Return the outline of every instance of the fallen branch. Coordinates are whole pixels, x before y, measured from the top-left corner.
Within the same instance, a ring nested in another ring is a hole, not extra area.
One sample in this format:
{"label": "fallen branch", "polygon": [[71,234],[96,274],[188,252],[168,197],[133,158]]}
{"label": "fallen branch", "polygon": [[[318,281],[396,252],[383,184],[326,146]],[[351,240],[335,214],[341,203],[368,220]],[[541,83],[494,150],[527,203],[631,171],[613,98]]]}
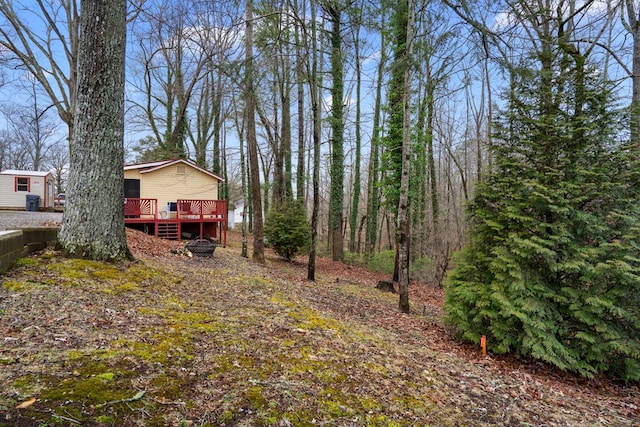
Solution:
{"label": "fallen branch", "polygon": [[176,405],[183,406],[187,404],[183,401],[170,401],[165,399],[159,398],[154,397],[153,400],[155,402],[162,405]]}
{"label": "fallen branch", "polygon": [[66,421],[74,424],[81,425],[81,422],[75,419],[68,417],[63,416],[56,414],[52,414],[52,417],[56,419],[58,419],[62,421]]}
{"label": "fallen branch", "polygon": [[145,393],[145,391],[139,391],[137,394],[130,398],[124,399],[123,399],[107,402],[100,404],[96,405],[95,408],[99,408],[102,407],[121,403],[125,403],[132,402],[142,399]]}

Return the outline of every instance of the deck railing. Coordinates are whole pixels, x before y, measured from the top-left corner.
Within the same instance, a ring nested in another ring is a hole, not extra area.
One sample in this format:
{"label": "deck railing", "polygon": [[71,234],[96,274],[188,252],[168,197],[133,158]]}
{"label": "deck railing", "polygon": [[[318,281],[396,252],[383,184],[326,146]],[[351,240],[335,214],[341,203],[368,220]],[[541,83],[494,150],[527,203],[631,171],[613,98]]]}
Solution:
{"label": "deck railing", "polygon": [[[176,203],[176,218],[181,220],[206,221],[216,220],[221,221],[225,219],[227,214],[227,205],[226,200],[178,199]],[[125,198],[124,203],[125,219],[159,219],[163,220],[171,218],[166,211],[158,211],[158,203],[157,199],[145,198]]]}
{"label": "deck railing", "polygon": [[195,227],[199,228],[198,236],[204,236],[207,229],[207,224],[213,224],[216,237],[225,245],[227,229],[227,204],[225,200],[178,199],[175,203],[171,203],[166,209],[158,210],[158,199],[144,198],[126,198],[124,202],[125,224],[140,224],[149,225],[153,224],[157,236],[159,225],[176,224],[177,239],[181,238],[180,230],[184,230],[187,225],[191,228]]}
{"label": "deck railing", "polygon": [[141,198],[124,198],[124,209],[125,219],[149,219],[153,220],[157,218],[157,199]]}
{"label": "deck railing", "polygon": [[177,202],[177,218],[184,220],[196,220],[194,221],[217,219],[223,220],[226,216],[226,200],[199,200],[179,199]]}

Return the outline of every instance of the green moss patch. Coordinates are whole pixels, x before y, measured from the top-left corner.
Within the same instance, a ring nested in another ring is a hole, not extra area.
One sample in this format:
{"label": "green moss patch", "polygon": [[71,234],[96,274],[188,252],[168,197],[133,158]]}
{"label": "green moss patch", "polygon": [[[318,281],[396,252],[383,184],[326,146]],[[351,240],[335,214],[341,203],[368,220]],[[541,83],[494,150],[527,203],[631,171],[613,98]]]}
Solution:
{"label": "green moss patch", "polygon": [[10,291],[15,292],[27,292],[33,288],[33,284],[27,282],[12,280],[6,280],[2,282],[2,287]]}
{"label": "green moss patch", "polygon": [[[152,260],[119,265],[62,259],[57,255],[11,270],[0,289],[0,332],[9,339],[3,342],[0,375],[0,409],[35,425],[158,426],[273,426],[282,425],[391,426],[522,425],[529,413],[512,399],[499,397],[522,384],[521,380],[502,377],[491,371],[492,360],[481,364],[431,349],[431,324],[425,323],[425,315],[399,315],[396,298],[354,281],[320,280],[314,283],[305,281],[296,264],[259,266],[221,250],[213,259],[201,260],[178,257],[160,262]],[[582,423],[584,418],[563,415],[536,420],[537,424],[570,425]],[[627,419],[609,416],[601,406],[598,413],[612,425],[628,425]],[[34,405],[18,410],[14,406],[36,397]],[[503,407],[523,409],[504,416]],[[496,392],[477,397],[491,387]]]}

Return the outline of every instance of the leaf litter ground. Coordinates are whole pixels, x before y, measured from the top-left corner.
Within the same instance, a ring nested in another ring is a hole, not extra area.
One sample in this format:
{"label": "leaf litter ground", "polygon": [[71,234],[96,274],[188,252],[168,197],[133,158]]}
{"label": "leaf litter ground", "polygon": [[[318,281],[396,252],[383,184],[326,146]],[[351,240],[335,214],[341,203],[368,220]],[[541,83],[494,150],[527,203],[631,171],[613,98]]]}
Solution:
{"label": "leaf litter ground", "polygon": [[306,259],[290,263],[269,255],[265,267],[240,257],[238,236],[232,234],[228,247],[217,249],[213,258],[192,258],[174,253],[184,245],[128,230],[128,242],[138,261],[124,266],[65,259],[51,249],[22,261],[2,278],[0,293],[0,396],[0,426],[94,425],[99,426],[314,426],[640,426],[640,396],[637,384],[622,384],[603,378],[587,380],[514,357],[482,357],[478,347],[456,343],[441,324],[442,290],[415,283],[411,285],[412,315],[397,312],[397,296],[374,289],[376,282],[387,278],[355,266],[317,259],[317,282],[306,281]]}

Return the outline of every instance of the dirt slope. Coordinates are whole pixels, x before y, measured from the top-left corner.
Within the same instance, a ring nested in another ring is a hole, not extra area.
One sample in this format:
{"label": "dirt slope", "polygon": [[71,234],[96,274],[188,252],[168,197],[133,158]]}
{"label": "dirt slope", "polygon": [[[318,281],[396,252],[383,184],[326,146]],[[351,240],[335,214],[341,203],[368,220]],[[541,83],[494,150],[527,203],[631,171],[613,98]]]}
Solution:
{"label": "dirt slope", "polygon": [[413,284],[411,298],[413,314],[398,313],[396,296],[373,289],[380,276],[361,269],[319,259],[316,283],[307,282],[303,260],[291,264],[270,256],[265,267],[240,257],[237,236],[232,236],[228,248],[218,248],[213,259],[193,258],[169,252],[182,247],[180,243],[161,241],[137,232],[128,232],[130,247],[140,261],[124,267],[62,258],[52,250],[23,261],[3,278],[0,290],[0,385],[0,426],[90,425],[113,426],[265,425],[282,426],[492,426],[640,426],[640,395],[637,385],[623,385],[600,378],[589,381],[536,364],[510,358],[482,357],[478,348],[454,342],[440,324],[442,295],[440,290]]}

